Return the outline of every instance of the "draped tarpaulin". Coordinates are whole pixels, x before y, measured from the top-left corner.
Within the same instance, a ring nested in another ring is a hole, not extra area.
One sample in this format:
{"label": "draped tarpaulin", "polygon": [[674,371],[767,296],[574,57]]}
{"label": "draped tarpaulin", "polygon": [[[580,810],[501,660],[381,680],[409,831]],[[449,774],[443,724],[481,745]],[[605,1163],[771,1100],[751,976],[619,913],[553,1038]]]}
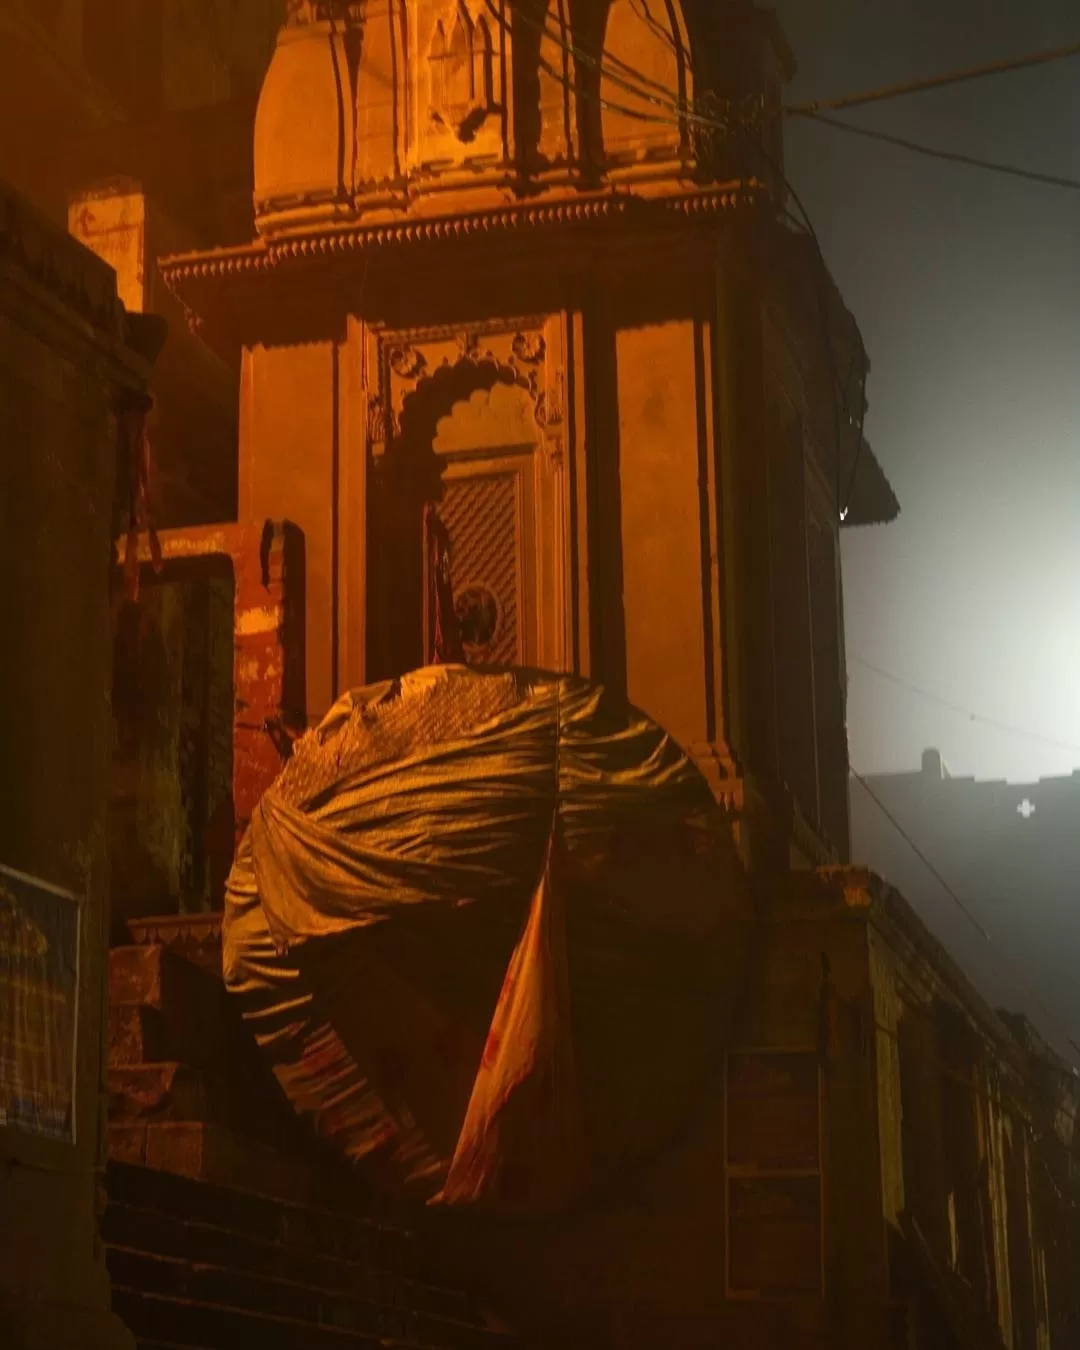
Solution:
{"label": "draped tarpaulin", "polygon": [[304,738],[254,816],[229,879],[224,936],[225,977],[290,1099],[324,1136],[389,1180],[451,1204],[487,1204],[513,1213],[560,1209],[661,1145],[683,1123],[721,1050],[748,932],[749,902],[727,823],[693,763],[654,722],[584,680],[524,671],[482,673],[444,665],[349,694]]}

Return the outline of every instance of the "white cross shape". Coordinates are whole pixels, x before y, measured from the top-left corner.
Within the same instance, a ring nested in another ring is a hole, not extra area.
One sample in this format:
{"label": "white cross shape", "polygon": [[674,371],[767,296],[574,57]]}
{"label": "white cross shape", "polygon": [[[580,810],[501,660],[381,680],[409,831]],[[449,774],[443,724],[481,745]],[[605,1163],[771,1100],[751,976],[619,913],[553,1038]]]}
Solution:
{"label": "white cross shape", "polygon": [[1017,806],[1017,812],[1027,821],[1036,811],[1036,807],[1030,800],[1025,797],[1023,801]]}

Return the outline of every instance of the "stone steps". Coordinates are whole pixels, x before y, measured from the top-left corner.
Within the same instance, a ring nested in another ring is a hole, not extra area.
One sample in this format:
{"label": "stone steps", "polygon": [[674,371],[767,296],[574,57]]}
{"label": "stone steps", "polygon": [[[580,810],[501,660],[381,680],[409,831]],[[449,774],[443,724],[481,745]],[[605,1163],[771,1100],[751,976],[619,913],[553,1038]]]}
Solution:
{"label": "stone steps", "polygon": [[109,1042],[108,1066],[110,1155],[116,1160],[305,1199],[325,1154],[289,1106],[222,985],[220,975],[157,943],[114,948],[110,953]]}
{"label": "stone steps", "polygon": [[113,1287],[113,1309],[134,1335],[138,1344],[159,1343],[163,1336],[174,1338],[167,1343],[185,1350],[386,1350],[390,1342],[380,1337],[220,1306],[137,1292]]}
{"label": "stone steps", "polygon": [[446,1289],[428,1276],[423,1242],[408,1230],[349,1213],[283,1201],[141,1167],[110,1163],[107,1178],[109,1201],[102,1225],[115,1310],[146,1350],[245,1350],[328,1350],[332,1347],[422,1347],[426,1350],[512,1350],[516,1338],[489,1326],[464,1291]]}
{"label": "stone steps", "polygon": [[109,1155],[113,1162],[139,1166],[300,1203],[320,1203],[328,1197],[339,1201],[353,1197],[361,1206],[368,1199],[365,1191],[356,1183],[345,1166],[311,1157],[313,1149],[286,1151],[237,1134],[217,1125],[199,1121],[114,1122],[109,1128]]}
{"label": "stone steps", "polygon": [[492,1326],[465,1291],[445,1288],[424,1240],[407,1226],[374,1216],[371,1193],[340,1158],[330,1155],[290,1109],[213,969],[193,963],[159,943],[112,949],[110,961],[108,1204],[101,1225],[115,1308],[144,1350],[332,1350],[333,1346],[412,1350],[502,1350],[517,1345],[516,1338]]}
{"label": "stone steps", "polygon": [[276,1275],[260,1274],[113,1247],[107,1253],[114,1294],[128,1299],[163,1299],[188,1306],[269,1317],[386,1341],[446,1348],[450,1350],[494,1350],[507,1344],[507,1338],[471,1323],[437,1316],[404,1303],[400,1305],[378,1303],[341,1290],[329,1289]]}

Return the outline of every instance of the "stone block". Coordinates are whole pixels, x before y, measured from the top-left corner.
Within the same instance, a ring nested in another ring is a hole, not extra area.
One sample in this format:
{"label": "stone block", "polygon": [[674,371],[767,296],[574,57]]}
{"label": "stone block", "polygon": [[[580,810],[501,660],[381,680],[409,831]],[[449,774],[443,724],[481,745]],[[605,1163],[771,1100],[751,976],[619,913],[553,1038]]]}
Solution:
{"label": "stone block", "polygon": [[109,1109],[110,1119],[116,1123],[150,1122],[166,1119],[188,1121],[205,1120],[208,1110],[208,1095],[202,1074],[189,1066],[175,1063],[111,1066],[108,1070]]}
{"label": "stone block", "polygon": [[[173,1061],[203,1068],[224,1061],[233,1028],[223,988],[216,984],[200,989],[195,981],[185,981],[179,992],[167,984],[159,1006],[116,1002],[109,1006],[108,1064],[112,1067],[132,1066]],[[215,978],[207,972],[208,980]]]}
{"label": "stone block", "polygon": [[[117,1048],[116,1063],[152,1062],[163,1059],[182,1060],[199,1065],[212,1061],[219,1048],[224,1026],[223,1010],[225,994],[219,978],[159,944],[112,948],[109,965],[110,1051]],[[140,1059],[133,1058],[141,1046],[144,1051]]]}
{"label": "stone block", "polygon": [[200,1121],[160,1121],[147,1126],[145,1163],[148,1167],[261,1195],[302,1202],[308,1198],[311,1186],[310,1168],[300,1159],[284,1155],[262,1144],[236,1134],[218,1125]]}
{"label": "stone block", "polygon": [[170,1058],[160,1012],[156,1009],[130,1005],[114,1005],[109,1008],[108,1062],[110,1066],[128,1066],[163,1060]]}
{"label": "stone block", "polygon": [[146,1159],[147,1128],[145,1124],[110,1124],[108,1134],[108,1149],[110,1159],[118,1162],[139,1165],[144,1164]]}
{"label": "stone block", "polygon": [[163,948],[154,946],[113,948],[109,955],[109,996],[110,1006],[122,1005],[161,1008],[164,1000],[165,969],[167,964],[167,955]]}

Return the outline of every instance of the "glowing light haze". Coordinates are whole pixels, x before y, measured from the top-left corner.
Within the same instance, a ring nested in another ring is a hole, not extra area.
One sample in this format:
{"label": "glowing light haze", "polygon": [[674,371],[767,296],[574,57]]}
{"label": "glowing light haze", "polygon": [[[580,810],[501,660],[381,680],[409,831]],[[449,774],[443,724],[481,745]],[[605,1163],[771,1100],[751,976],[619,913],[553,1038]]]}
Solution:
{"label": "glowing light haze", "polygon": [[[788,171],[813,220],[828,261],[862,329],[872,363],[867,434],[901,501],[902,517],[887,528],[847,531],[844,546],[851,760],[862,774],[916,768],[924,746],[937,746],[954,773],[1023,781],[1080,769],[1080,194],[944,163],[793,119],[787,129]],[[991,6],[979,0],[778,0],[777,9],[801,65],[792,98],[825,97],[1080,40],[1080,13],[1073,0],[1027,0],[1023,5]],[[854,122],[932,145],[1080,179],[1080,57],[842,114]],[[1059,748],[991,728],[900,688],[859,665],[858,657],[949,702],[1077,748]]]}

